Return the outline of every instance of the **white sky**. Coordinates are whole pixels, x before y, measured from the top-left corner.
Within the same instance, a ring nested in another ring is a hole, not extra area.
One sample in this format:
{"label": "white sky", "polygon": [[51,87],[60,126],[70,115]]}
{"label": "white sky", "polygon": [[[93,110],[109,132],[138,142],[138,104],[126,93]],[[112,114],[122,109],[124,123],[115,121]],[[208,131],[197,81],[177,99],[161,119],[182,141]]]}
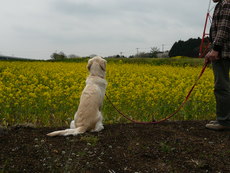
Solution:
{"label": "white sky", "polygon": [[50,55],[55,52],[63,51],[66,55],[73,54],[84,56],[95,54],[102,56],[107,56],[120,54],[120,52],[127,56],[135,54],[138,47],[140,52],[149,52],[151,47],[157,47],[161,49],[164,43],[164,50],[170,49],[174,42],[191,38],[201,37],[203,31],[204,23],[208,7],[209,0],[115,0],[0,0],[0,54],[4,55],[36,59],[50,59]]}

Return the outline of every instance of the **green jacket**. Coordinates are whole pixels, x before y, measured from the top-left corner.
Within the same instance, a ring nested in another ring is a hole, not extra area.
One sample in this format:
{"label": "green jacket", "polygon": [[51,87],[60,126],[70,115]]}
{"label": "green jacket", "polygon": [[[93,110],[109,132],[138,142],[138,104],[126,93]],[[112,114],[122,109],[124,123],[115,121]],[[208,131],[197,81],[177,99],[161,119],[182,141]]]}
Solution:
{"label": "green jacket", "polygon": [[230,0],[220,0],[220,2],[216,5],[213,16],[210,31],[210,39],[214,50],[215,50],[221,53],[221,58],[230,58]]}

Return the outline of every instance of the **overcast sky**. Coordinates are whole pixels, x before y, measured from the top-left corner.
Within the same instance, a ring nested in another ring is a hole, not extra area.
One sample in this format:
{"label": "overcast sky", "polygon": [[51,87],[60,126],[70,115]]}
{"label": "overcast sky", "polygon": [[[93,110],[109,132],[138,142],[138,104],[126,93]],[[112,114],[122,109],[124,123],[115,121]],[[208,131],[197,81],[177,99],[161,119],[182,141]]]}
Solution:
{"label": "overcast sky", "polygon": [[50,59],[50,55],[55,52],[63,51],[66,55],[73,54],[81,56],[87,56],[93,54],[104,56],[116,55],[121,53],[127,56],[135,54],[138,48],[139,52],[149,52],[151,47],[157,47],[161,49],[164,44],[164,50],[170,49],[175,41],[201,37],[203,30],[206,13],[208,8],[209,0],[1,0],[0,11],[0,54],[11,56],[38,59]]}

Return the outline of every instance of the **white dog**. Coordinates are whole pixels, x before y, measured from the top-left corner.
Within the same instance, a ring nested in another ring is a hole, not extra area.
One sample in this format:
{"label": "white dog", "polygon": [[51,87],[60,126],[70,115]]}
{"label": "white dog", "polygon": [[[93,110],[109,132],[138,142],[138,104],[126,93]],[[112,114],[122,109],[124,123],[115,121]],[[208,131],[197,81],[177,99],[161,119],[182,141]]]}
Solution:
{"label": "white dog", "polygon": [[86,131],[97,132],[101,131],[104,128],[102,122],[103,117],[102,116],[101,110],[105,94],[105,90],[107,85],[105,78],[106,64],[106,60],[105,60],[98,56],[96,56],[88,61],[88,63],[87,67],[90,73],[86,80],[86,85],[84,89],[80,98],[80,103],[77,111],[75,114],[74,119],[71,123],[70,125],[70,129],[55,131],[46,135],[50,136],[60,136],[77,135],[86,132]]}

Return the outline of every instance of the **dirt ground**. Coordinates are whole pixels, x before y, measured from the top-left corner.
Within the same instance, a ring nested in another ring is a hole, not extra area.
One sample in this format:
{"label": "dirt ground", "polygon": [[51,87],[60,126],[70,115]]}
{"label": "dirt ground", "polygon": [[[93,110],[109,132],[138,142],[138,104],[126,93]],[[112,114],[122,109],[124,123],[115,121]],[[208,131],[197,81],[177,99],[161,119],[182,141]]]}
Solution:
{"label": "dirt ground", "polygon": [[184,173],[221,172],[225,173],[230,172],[230,131],[219,132],[207,130],[204,126],[207,121],[177,121],[173,122],[167,122],[156,125],[122,124],[105,125],[105,129],[98,133],[86,133],[78,136],[60,137],[50,137],[46,136],[47,133],[57,129],[62,129],[64,128],[38,128],[18,126],[0,130],[0,152],[1,156],[0,163],[0,172],[51,172],[98,173],[120,173],[124,172],[131,173],[150,173],[154,172],[171,173]]}

